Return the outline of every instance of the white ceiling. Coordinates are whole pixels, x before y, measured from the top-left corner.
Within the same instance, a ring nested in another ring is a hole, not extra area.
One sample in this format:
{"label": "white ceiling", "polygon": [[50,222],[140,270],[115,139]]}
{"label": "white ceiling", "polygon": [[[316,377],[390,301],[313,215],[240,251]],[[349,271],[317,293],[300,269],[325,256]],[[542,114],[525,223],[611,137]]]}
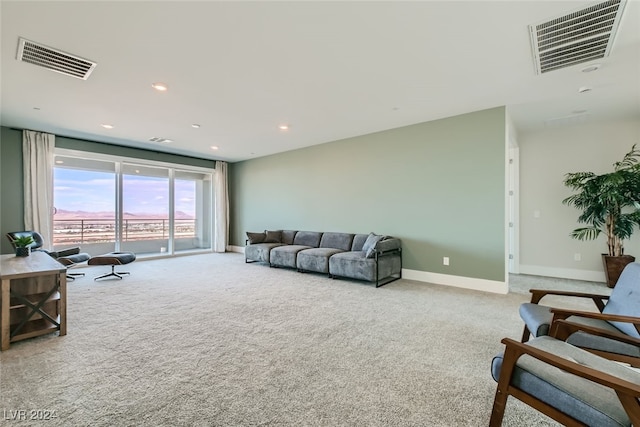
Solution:
{"label": "white ceiling", "polygon": [[[43,131],[60,135],[233,162],[388,129],[494,107],[506,105],[519,133],[568,122],[640,117],[640,0],[628,0],[611,55],[597,62],[603,65],[596,73],[580,72],[587,63],[536,76],[527,27],[600,2],[586,1],[491,1],[337,2],[315,1],[278,2],[148,1],[1,1],[1,125]],[[97,62],[94,73],[85,81],[15,60],[19,36]],[[150,88],[153,82],[168,83],[169,91],[161,94]],[[161,144],[148,142],[151,137],[169,138],[175,142]],[[580,86],[593,87],[591,93],[577,93]],[[277,128],[284,122],[291,126],[285,133]],[[99,126],[106,123],[116,126],[110,131]]]}

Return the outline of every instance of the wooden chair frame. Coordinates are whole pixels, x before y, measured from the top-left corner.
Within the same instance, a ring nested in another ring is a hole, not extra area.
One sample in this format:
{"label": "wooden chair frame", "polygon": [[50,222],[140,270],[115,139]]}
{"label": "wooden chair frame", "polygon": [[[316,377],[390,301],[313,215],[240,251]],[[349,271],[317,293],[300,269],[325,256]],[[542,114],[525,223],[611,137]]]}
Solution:
{"label": "wooden chair frame", "polygon": [[[548,352],[527,345],[505,337],[501,342],[506,345],[504,356],[497,387],[489,427],[496,427],[501,426],[508,397],[510,395],[566,426],[585,426],[581,422],[512,385],[511,382],[517,360],[525,354],[563,370],[614,390],[633,425],[640,426],[640,384],[636,384],[615,376],[584,366]],[[582,325],[569,322],[560,321],[565,323],[554,325],[554,330],[560,333],[565,333],[572,328],[584,330]]]}
{"label": "wooden chair frame", "polygon": [[[530,302],[537,305],[543,297],[548,295],[561,296],[592,299],[600,313],[604,310],[605,305],[609,298],[609,295],[566,291],[547,290],[539,289],[530,289],[530,293],[532,294]],[[527,342],[531,334],[525,323],[521,342]]]}

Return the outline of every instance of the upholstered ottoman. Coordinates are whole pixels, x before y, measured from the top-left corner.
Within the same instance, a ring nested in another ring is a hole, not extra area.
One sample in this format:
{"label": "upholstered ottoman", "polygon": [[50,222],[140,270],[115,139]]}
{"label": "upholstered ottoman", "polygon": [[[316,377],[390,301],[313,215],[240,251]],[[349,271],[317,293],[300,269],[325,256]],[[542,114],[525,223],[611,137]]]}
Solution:
{"label": "upholstered ottoman", "polygon": [[106,254],[95,256],[88,260],[88,265],[111,265],[112,269],[110,273],[94,278],[96,280],[113,276],[122,279],[122,275],[131,274],[128,272],[115,272],[115,265],[124,265],[135,261],[136,255],[131,252],[112,252]]}

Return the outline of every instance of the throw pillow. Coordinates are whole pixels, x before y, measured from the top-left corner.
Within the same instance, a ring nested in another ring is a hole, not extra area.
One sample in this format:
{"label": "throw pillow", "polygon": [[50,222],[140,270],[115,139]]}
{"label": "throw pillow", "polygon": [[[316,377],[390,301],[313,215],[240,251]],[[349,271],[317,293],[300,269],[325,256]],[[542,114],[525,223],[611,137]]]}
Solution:
{"label": "throw pillow", "polygon": [[249,243],[252,244],[262,243],[265,241],[266,235],[264,232],[259,233],[251,232],[246,232]]}
{"label": "throw pillow", "polygon": [[266,237],[264,241],[266,243],[281,243],[282,237],[282,230],[270,231],[265,230]]}
{"label": "throw pillow", "polygon": [[365,253],[367,258],[371,258],[375,254],[376,244],[386,236],[381,235],[377,235],[373,233],[370,233],[367,238],[363,245],[362,249]]}

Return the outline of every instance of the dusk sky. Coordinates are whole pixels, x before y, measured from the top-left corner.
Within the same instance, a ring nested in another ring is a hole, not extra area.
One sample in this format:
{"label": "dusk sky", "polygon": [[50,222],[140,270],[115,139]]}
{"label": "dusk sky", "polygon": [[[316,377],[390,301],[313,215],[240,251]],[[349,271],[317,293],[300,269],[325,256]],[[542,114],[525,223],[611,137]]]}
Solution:
{"label": "dusk sky", "polygon": [[[58,209],[73,211],[102,212],[115,212],[115,177],[114,173],[87,171],[55,167],[54,172],[54,206]],[[142,176],[124,175],[123,187],[124,195],[123,199],[125,212],[136,213],[168,214],[168,204],[169,194],[168,179]],[[175,196],[176,211],[181,211],[195,217],[195,181],[175,180],[176,189]]]}

